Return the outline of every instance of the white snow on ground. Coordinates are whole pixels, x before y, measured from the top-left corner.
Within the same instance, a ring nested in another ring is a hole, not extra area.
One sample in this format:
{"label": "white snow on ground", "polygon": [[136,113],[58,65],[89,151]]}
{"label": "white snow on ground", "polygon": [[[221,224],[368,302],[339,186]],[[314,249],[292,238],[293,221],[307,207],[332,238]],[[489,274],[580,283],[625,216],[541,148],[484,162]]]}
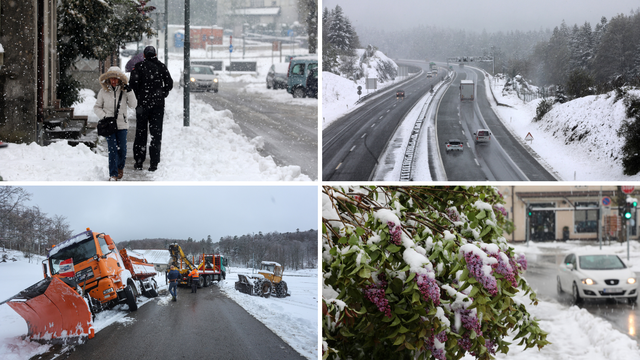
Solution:
{"label": "white snow on ground", "polygon": [[316,269],[306,270],[300,270],[296,272],[284,270],[283,280],[287,283],[291,295],[284,298],[271,297],[267,299],[248,295],[235,290],[235,283],[238,279],[238,273],[251,275],[251,269],[231,268],[225,279],[220,285],[221,290],[230,298],[239,304],[249,313],[264,324],[302,355],[309,359],[318,359],[318,278]]}
{"label": "white snow on ground", "polygon": [[[157,172],[149,175],[152,180],[165,181],[312,181],[310,177],[301,173],[300,165],[278,166],[270,156],[263,157],[258,151],[263,143],[261,138],[250,139],[243,135],[231,112],[226,110],[217,111],[192,94],[190,100],[190,127],[183,127],[183,93],[178,84],[184,61],[177,54],[170,54],[169,70],[174,80],[174,87],[166,101],[162,145],[162,160]],[[108,179],[108,159],[106,140],[101,137],[95,153],[85,146],[71,147],[62,142],[44,147],[34,144],[10,144],[0,152],[0,175],[6,181],[104,181]],[[284,90],[267,90],[265,79],[272,60],[270,51],[263,51],[254,58],[245,58],[257,61],[258,72],[235,76],[220,71],[220,91],[224,91],[224,84],[232,81],[247,83],[247,91],[263,93],[277,102],[285,102],[308,107],[312,111],[318,99],[294,99]],[[76,115],[88,115],[88,122],[98,122],[97,116],[93,112],[96,93],[85,88],[81,93],[84,100],[74,105]],[[192,50],[192,60],[206,59],[205,50]],[[214,55],[228,60],[228,53]],[[135,116],[135,110],[128,109],[130,117]],[[123,58],[124,65],[130,58]],[[235,54],[233,60],[241,60]],[[163,59],[162,50],[158,58]],[[276,55],[274,61],[280,61]],[[63,166],[59,159],[64,159]],[[128,158],[127,162],[134,161]]]}
{"label": "white snow on ground", "polygon": [[[317,270],[284,271],[284,278],[292,295],[282,299],[273,297],[268,299],[239,293],[233,287],[239,273],[250,274],[251,269],[231,268],[227,274],[227,279],[218,285],[224,293],[264,324],[307,359],[318,359],[318,299],[317,295],[318,283]],[[37,354],[41,354],[49,350],[50,345],[44,345],[24,339],[28,331],[26,322],[6,304],[2,304],[0,308],[0,342],[0,360],[26,360]],[[9,258],[14,258],[18,261],[0,262],[0,277],[3,285],[0,289],[0,302],[7,299],[42,279],[43,275],[41,263],[43,257],[33,257],[30,264],[19,251],[6,250]],[[129,318],[127,305],[119,305],[114,308],[97,314],[94,324],[96,337],[100,336],[99,331],[116,322],[126,325],[133,323],[135,319]],[[161,295],[153,300],[142,296],[138,299],[138,307],[143,306],[149,302],[156,301],[160,305],[169,304],[171,296]],[[161,291],[166,289],[164,274],[159,274],[155,277]],[[0,250],[0,256],[5,253]]]}
{"label": "white snow on ground", "polygon": [[[490,83],[494,94],[499,102],[513,107],[496,106],[490,92],[487,96],[494,109],[502,121],[517,139],[524,143],[524,139],[530,132],[534,140],[526,143],[566,181],[640,181],[640,174],[629,176],[623,174],[620,153],[624,140],[616,135],[621,123],[626,119],[624,106],[621,101],[615,102],[613,92],[605,95],[588,96],[561,104],[554,104],[552,110],[543,117],[542,121],[533,122],[540,99],[534,100],[527,103],[519,99],[513,91],[503,94],[505,78],[486,76],[485,85],[488,89]],[[635,90],[629,93],[640,95],[640,91]]]}

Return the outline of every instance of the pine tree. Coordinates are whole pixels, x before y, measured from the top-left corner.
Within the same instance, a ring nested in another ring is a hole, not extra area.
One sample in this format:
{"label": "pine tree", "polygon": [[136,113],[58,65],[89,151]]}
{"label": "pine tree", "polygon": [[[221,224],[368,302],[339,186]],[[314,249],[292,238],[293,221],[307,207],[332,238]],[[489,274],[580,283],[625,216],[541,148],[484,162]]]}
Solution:
{"label": "pine tree", "polygon": [[329,43],[333,44],[340,53],[347,53],[351,49],[350,38],[351,33],[348,22],[344,16],[342,9],[338,4],[332,12],[331,21],[330,21],[327,34]]}

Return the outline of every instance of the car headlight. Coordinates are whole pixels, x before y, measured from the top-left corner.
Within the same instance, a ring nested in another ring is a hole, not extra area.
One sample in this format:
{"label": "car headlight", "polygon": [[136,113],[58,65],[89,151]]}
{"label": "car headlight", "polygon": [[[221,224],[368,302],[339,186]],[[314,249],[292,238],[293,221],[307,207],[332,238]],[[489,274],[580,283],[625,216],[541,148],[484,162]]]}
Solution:
{"label": "car headlight", "polygon": [[196,82],[196,79],[193,77],[191,77],[190,80],[192,82]]}
{"label": "car headlight", "polygon": [[590,278],[585,278],[587,279],[583,279],[580,281],[584,284],[589,285],[594,285],[598,283],[594,280]]}
{"label": "car headlight", "polygon": [[636,278],[628,278],[627,281],[628,284],[635,284],[636,282]]}
{"label": "car headlight", "polygon": [[218,82],[218,79],[216,78],[214,78],[213,82],[216,83]]}

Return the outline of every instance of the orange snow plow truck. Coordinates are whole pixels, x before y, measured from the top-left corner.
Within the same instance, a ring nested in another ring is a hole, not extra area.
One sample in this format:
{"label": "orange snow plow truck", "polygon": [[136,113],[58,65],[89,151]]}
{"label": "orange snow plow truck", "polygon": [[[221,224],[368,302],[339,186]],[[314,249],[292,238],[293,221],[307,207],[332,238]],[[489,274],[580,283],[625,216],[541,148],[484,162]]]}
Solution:
{"label": "orange snow plow truck", "polygon": [[147,263],[143,256],[124,249],[118,251],[114,242],[108,234],[94,232],[87,228],[87,230],[53,247],[43,262],[44,279],[6,300],[0,304],[6,303],[26,320],[28,327],[28,335],[31,339],[44,341],[65,343],[81,341],[86,337],[94,338],[93,319],[96,313],[125,302],[131,312],[137,310],[137,296],[157,297],[157,282],[152,278],[156,273],[152,264]]}

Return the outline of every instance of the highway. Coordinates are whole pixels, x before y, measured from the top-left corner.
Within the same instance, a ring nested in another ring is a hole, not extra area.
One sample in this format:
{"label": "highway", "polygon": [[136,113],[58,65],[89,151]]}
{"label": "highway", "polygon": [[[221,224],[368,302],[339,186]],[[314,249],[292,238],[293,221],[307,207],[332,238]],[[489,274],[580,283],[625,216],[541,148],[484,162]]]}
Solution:
{"label": "highway", "polygon": [[[323,130],[322,165],[322,177],[324,181],[339,181],[343,180],[364,181],[369,180],[377,164],[378,159],[398,126],[409,111],[431,87],[437,83],[437,78],[428,78],[425,72],[404,83],[381,90],[381,94],[367,101],[365,105],[339,119]],[[396,100],[396,89],[401,89],[405,91],[405,100]],[[442,70],[440,76],[444,76]]]}

